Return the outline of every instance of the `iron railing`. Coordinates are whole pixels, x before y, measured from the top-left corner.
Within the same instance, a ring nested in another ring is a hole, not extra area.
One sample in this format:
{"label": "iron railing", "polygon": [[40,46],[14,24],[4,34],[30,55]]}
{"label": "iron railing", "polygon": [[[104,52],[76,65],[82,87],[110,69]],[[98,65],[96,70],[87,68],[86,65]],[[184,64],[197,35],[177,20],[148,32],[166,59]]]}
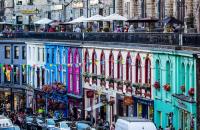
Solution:
{"label": "iron railing", "polygon": [[131,33],[110,33],[112,32],[106,33],[86,33],[64,32],[56,32],[52,33],[46,32],[26,32],[22,33],[4,33],[1,37],[2,39],[15,38],[41,39],[60,40],[77,41],[81,41],[85,42],[89,41],[100,42],[113,42],[130,43],[147,44],[151,44],[168,45],[172,45],[191,46],[200,46],[200,34],[189,34],[169,33],[143,33],[139,32]]}

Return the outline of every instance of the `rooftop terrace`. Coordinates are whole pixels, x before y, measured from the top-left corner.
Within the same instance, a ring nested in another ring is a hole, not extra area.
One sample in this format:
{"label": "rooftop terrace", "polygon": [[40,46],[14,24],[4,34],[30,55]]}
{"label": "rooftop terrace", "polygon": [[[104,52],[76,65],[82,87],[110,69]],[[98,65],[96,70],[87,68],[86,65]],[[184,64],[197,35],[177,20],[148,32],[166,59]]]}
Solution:
{"label": "rooftop terrace", "polygon": [[125,43],[129,43],[129,45],[133,43],[141,44],[154,45],[164,45],[183,46],[196,47],[200,47],[200,34],[189,34],[169,33],[85,33],[65,32],[61,33],[61,32],[50,33],[46,32],[25,32],[23,33],[10,33],[8,34],[4,33],[0,38],[3,40],[22,39],[26,39],[51,40],[66,41],[93,42],[101,42],[105,43],[106,42]]}

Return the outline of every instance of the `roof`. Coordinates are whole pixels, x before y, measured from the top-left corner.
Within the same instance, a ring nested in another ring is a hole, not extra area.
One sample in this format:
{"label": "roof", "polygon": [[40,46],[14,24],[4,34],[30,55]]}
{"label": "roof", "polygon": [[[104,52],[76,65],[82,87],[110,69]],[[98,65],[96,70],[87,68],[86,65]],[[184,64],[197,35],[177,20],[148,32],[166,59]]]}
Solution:
{"label": "roof", "polygon": [[120,117],[117,119],[127,120],[125,121],[132,122],[152,122],[150,120],[142,118],[130,117]]}

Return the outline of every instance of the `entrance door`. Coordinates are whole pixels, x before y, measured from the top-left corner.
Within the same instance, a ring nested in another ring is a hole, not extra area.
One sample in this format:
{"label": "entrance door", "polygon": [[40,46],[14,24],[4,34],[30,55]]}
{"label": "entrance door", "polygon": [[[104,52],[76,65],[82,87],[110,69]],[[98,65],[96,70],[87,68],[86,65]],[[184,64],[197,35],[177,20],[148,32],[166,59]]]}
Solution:
{"label": "entrance door", "polygon": [[188,126],[187,122],[188,118],[187,115],[189,114],[185,111],[183,110],[182,109],[180,113],[181,115],[181,129],[184,130],[188,130],[189,129]]}
{"label": "entrance door", "polygon": [[142,106],[142,118],[144,118],[148,119],[148,106],[144,104]]}

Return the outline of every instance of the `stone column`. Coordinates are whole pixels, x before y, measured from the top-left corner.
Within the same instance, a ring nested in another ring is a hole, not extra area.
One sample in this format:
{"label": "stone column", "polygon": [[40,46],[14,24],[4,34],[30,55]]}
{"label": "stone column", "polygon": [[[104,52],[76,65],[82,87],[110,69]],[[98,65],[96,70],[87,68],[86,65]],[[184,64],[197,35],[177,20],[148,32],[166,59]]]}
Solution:
{"label": "stone column", "polygon": [[123,0],[116,0],[116,13],[120,15],[123,15],[123,4],[124,6]]}

